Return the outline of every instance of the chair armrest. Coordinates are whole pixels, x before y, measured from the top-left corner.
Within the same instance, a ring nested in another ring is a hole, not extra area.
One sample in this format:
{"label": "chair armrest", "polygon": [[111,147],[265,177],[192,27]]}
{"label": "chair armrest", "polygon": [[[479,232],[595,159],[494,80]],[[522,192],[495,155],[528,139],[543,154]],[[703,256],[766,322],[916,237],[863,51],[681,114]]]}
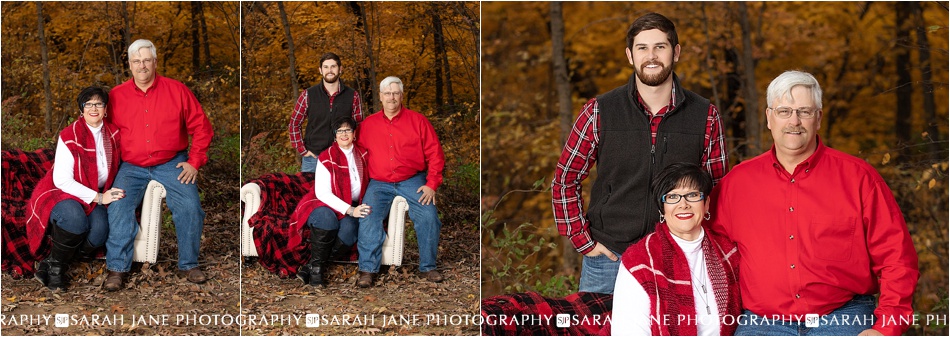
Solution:
{"label": "chair armrest", "polygon": [[140,228],[134,240],[133,261],[155,263],[157,259],[160,237],[160,230],[162,226],[162,201],[166,196],[166,191],[163,185],[152,179],[146,187],[142,204],[140,223]]}
{"label": "chair armrest", "polygon": [[406,213],[408,210],[408,204],[405,198],[400,196],[396,196],[393,201],[390,209],[387,230],[387,236],[382,248],[382,256],[381,265],[401,266],[404,248],[405,234]]}
{"label": "chair armrest", "polygon": [[249,220],[253,215],[257,213],[261,205],[261,187],[255,183],[249,183],[242,186],[240,191],[241,197],[241,201],[244,202],[244,212],[240,229],[241,245],[241,252],[242,256],[258,256],[257,250],[254,242],[252,229],[249,225]]}

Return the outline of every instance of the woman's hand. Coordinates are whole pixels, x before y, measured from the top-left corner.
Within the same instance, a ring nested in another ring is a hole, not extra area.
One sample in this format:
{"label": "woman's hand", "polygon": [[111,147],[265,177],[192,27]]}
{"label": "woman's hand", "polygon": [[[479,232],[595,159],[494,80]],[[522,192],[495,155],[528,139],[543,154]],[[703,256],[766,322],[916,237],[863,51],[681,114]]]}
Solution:
{"label": "woman's hand", "polygon": [[124,190],[116,188],[111,188],[113,189],[108,190],[102,194],[100,204],[105,205],[109,204],[114,201],[124,198],[125,196]]}
{"label": "woman's hand", "polygon": [[352,208],[352,210],[350,216],[354,217],[355,218],[363,218],[370,214],[371,214],[371,209],[370,205],[362,204],[360,205]]}

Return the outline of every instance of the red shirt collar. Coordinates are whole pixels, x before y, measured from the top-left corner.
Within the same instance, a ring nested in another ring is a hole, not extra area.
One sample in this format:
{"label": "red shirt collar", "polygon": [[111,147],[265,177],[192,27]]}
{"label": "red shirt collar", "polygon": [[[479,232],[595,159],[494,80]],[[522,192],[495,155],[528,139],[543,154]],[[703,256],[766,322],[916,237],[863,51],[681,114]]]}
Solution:
{"label": "red shirt collar", "polygon": [[152,84],[145,90],[144,91],[140,89],[138,85],[134,82],[134,78],[129,80],[133,82],[133,85],[137,92],[146,93],[156,88],[159,82],[163,77],[157,74],[156,74]]}
{"label": "red shirt collar", "polygon": [[[811,169],[815,167],[823,156],[824,150],[826,147],[821,140],[819,136],[816,135],[817,141],[816,151],[804,161],[797,165],[794,171],[794,175],[810,173]],[[770,156],[774,167],[778,168],[782,173],[786,172],[784,168],[777,158],[775,145],[773,144],[770,150]],[[804,169],[804,173],[800,172]]]}

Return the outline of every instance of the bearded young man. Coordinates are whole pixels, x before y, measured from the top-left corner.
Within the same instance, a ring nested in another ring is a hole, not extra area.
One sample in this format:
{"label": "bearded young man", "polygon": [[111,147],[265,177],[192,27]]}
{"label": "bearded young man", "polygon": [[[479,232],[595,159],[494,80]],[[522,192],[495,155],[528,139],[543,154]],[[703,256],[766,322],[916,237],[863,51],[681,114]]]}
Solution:
{"label": "bearded young man", "polygon": [[[350,116],[358,123],[363,120],[360,95],[355,89],[342,84],[339,77],[342,72],[342,66],[339,56],[333,53],[325,53],[320,60],[320,72],[323,78],[321,83],[304,90],[297,99],[288,128],[291,144],[302,157],[301,164],[301,172],[315,172],[317,161],[317,156],[331,145],[335,136],[334,132],[331,128],[331,123],[339,118]],[[301,125],[306,118],[307,122],[305,133],[301,133]]]}
{"label": "bearded young man", "polygon": [[[583,108],[562,151],[552,184],[554,216],[559,233],[570,238],[576,250],[584,255],[580,285],[580,292],[612,293],[620,265],[618,257],[631,245],[654,230],[654,225],[660,218],[649,195],[650,184],[657,172],[672,163],[685,162],[699,165],[712,176],[714,184],[726,174],[728,159],[724,146],[719,111],[709,100],[682,88],[672,68],[679,59],[681,49],[674,24],[661,14],[650,13],[638,18],[628,30],[626,40],[626,55],[635,72],[627,84],[590,100]],[[590,205],[585,216],[583,212],[582,182],[588,175],[594,162],[598,168],[598,174],[593,186]]]}

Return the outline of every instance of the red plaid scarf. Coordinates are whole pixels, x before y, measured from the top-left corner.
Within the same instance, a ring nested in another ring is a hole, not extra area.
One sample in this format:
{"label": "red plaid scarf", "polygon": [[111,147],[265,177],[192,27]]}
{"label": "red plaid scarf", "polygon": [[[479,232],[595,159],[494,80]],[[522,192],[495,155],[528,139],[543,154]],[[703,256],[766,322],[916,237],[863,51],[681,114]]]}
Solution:
{"label": "red plaid scarf", "polygon": [[[658,223],[656,227],[656,231],[645,237],[628,249],[622,256],[622,262],[625,267],[643,287],[650,298],[651,322],[651,330],[653,336],[670,335],[684,336],[697,334],[695,302],[692,286],[692,278],[686,256],[674,241],[666,223]],[[738,250],[733,242],[706,229],[702,247],[718,309],[721,317],[730,315],[734,318],[740,314],[740,301],[738,285]],[[734,320],[720,320],[720,334],[725,335],[732,335],[736,328]],[[679,317],[689,317],[681,323]],[[724,324],[725,321],[731,321],[729,325]],[[669,325],[661,324],[665,322],[673,323]]]}
{"label": "red plaid scarf", "polygon": [[[37,185],[33,192],[27,207],[27,233],[31,252],[36,253],[39,249],[43,241],[52,208],[60,201],[71,199],[78,201],[83,206],[87,215],[92,211],[97,203],[88,204],[78,198],[63,191],[56,187],[53,181],[53,169],[51,169]],[[95,138],[83,119],[81,118],[74,123],[66,127],[59,135],[74,159],[73,174],[75,180],[88,188],[101,192],[98,186],[98,171]],[[119,141],[118,129],[108,123],[103,123],[102,132],[108,170],[107,180],[104,185],[103,191],[110,188],[117,173],[118,169],[120,151],[116,151]]]}
{"label": "red plaid scarf", "polygon": [[[319,162],[327,168],[330,174],[331,184],[331,190],[334,195],[347,202],[353,201],[348,162],[345,155],[337,143],[333,143],[329,148],[321,153],[318,157]],[[300,201],[291,218],[292,226],[304,227],[313,209],[327,205],[316,197],[313,185],[311,185],[309,191]],[[365,192],[368,184],[368,175],[366,171],[365,158],[366,154],[365,150],[354,144],[353,149],[354,164],[360,176],[361,185],[359,201]],[[342,219],[345,215],[334,210],[337,215],[338,219]]]}

